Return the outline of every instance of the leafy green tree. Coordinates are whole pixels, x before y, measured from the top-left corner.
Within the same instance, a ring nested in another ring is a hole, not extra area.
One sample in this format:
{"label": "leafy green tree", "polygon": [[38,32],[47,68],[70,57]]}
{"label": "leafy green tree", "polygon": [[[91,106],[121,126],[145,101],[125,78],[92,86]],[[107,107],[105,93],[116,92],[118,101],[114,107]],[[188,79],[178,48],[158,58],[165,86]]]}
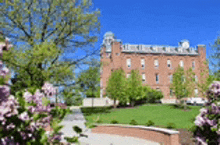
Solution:
{"label": "leafy green tree", "polygon": [[185,85],[187,92],[187,96],[185,97],[195,97],[195,91],[196,85],[195,74],[192,69],[193,68],[189,68],[188,71],[187,69],[184,75],[185,77],[186,82],[185,80]]}
{"label": "leafy green tree", "polygon": [[114,108],[116,108],[116,100],[123,101],[127,103],[126,92],[127,81],[126,80],[125,73],[122,69],[118,69],[118,70],[113,71],[111,74],[110,78],[108,80],[106,89],[106,93],[108,97],[114,100]]}
{"label": "leafy green tree", "polygon": [[78,106],[82,105],[82,101],[83,99],[78,89],[70,89],[69,87],[65,89],[64,89],[62,93],[62,94],[64,101],[67,106],[72,106],[70,105]]}
{"label": "leafy green tree", "polygon": [[[4,55],[3,59],[8,67],[13,70],[16,75],[12,80],[14,87],[11,88],[13,92],[31,85],[42,86],[43,81],[49,81],[56,85],[65,85],[70,84],[73,77],[73,69],[87,60],[92,55],[96,54],[97,50],[93,47],[95,42],[97,41],[100,25],[99,19],[100,11],[92,9],[92,4],[91,0],[67,0],[63,1],[59,0],[26,0],[22,1],[16,0],[14,1],[6,1],[0,4],[0,31],[4,37],[9,37],[12,43],[18,43],[21,45],[14,45],[14,49],[12,49],[5,54]],[[80,55],[75,55],[81,51]]]}
{"label": "leafy green tree", "polygon": [[216,40],[215,40],[213,45],[212,46],[212,54],[210,55],[211,59],[211,65],[212,65],[217,78],[220,78],[219,72],[220,68],[220,36],[218,36]]}
{"label": "leafy green tree", "polygon": [[206,93],[209,88],[209,85],[215,80],[219,80],[214,76],[218,76],[216,75],[209,75],[209,67],[208,63],[209,64],[207,60],[206,63],[205,61],[203,67],[201,67],[199,68],[200,74],[200,79],[198,83],[197,84],[199,93],[201,97],[206,98],[207,94]]}
{"label": "leafy green tree", "polygon": [[176,98],[179,102],[180,104],[180,100],[185,97],[187,97],[188,93],[186,85],[187,85],[185,77],[184,69],[183,68],[179,66],[175,71],[173,75],[173,83],[171,85],[171,89],[174,91]]}
{"label": "leafy green tree", "polygon": [[78,83],[81,84],[81,88],[82,92],[84,92],[85,93],[87,97],[92,98],[99,97],[101,96],[97,96],[98,93],[96,92],[100,91],[100,71],[99,67],[91,67],[93,66],[89,67],[90,68],[86,70],[82,72],[81,72],[78,78]]}
{"label": "leafy green tree", "polygon": [[132,107],[135,105],[135,101],[137,101],[140,97],[141,99],[142,91],[142,84],[141,75],[140,75],[138,70],[132,70],[131,73],[130,77],[128,79],[127,86],[127,90],[126,92],[129,99],[130,103]]}

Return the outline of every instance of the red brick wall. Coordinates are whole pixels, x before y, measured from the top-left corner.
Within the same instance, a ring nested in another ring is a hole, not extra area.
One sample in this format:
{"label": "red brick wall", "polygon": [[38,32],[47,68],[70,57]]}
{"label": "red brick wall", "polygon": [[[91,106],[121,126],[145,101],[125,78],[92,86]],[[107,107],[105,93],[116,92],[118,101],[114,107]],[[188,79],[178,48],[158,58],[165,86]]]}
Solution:
{"label": "red brick wall", "polygon": [[[122,68],[125,72],[126,74],[130,73],[132,69],[138,69],[140,73],[140,75],[145,72],[146,82],[142,84],[144,84],[148,85],[152,88],[154,89],[158,88],[162,91],[164,95],[164,99],[173,99],[176,97],[170,97],[170,83],[168,75],[173,74],[176,68],[178,67],[180,60],[183,60],[184,64],[184,69],[186,70],[192,67],[192,62],[195,61],[195,68],[194,73],[198,76],[198,80],[200,80],[200,72],[199,68],[203,67],[203,63],[206,59],[206,50],[204,46],[198,46],[198,49],[199,55],[193,56],[180,56],[176,55],[156,54],[151,54],[147,53],[143,54],[133,53],[125,53],[121,52],[121,46],[120,42],[113,42],[112,44],[112,48],[111,57],[106,57],[105,48],[102,48],[102,56],[101,61],[103,64],[101,78],[103,91],[106,88],[108,79],[111,74],[111,70],[117,69],[118,68]],[[141,59],[144,58],[145,60],[145,69],[141,69]],[[159,64],[159,68],[155,68],[154,65],[154,60],[158,58]],[[127,65],[126,61],[129,57],[131,60],[131,68],[128,68]],[[171,69],[167,67],[167,59],[171,60]],[[155,75],[159,73],[159,84],[156,84],[156,80]]]}
{"label": "red brick wall", "polygon": [[97,127],[92,129],[92,133],[111,134],[123,136],[127,136],[139,138],[160,143],[162,143],[165,145],[180,145],[179,140],[179,134],[169,134],[164,132],[151,130],[146,129],[142,128],[138,128],[131,127],[133,128],[128,127],[118,126],[99,126]]}

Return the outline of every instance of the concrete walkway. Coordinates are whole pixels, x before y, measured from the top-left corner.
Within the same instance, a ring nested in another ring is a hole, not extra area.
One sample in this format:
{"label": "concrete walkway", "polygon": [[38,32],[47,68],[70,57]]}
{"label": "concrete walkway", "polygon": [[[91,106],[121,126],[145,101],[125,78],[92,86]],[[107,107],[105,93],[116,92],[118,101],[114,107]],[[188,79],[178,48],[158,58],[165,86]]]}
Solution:
{"label": "concrete walkway", "polygon": [[64,136],[72,137],[78,135],[72,130],[72,126],[78,125],[77,126],[79,127],[83,130],[83,134],[88,135],[88,137],[80,137],[79,139],[80,145],[159,145],[159,143],[148,141],[147,140],[130,137],[124,137],[116,135],[100,134],[92,133],[91,130],[86,128],[85,123],[86,121],[79,107],[75,107],[70,109],[74,110],[73,111],[73,114],[68,114],[60,124],[64,126],[61,131],[63,134],[61,142],[66,142],[64,138]]}

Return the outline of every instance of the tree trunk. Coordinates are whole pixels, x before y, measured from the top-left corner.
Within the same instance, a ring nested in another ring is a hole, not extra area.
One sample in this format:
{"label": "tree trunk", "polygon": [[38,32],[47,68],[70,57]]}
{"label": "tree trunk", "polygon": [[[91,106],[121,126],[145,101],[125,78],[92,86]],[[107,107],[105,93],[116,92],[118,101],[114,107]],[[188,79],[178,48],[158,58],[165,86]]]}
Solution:
{"label": "tree trunk", "polygon": [[116,109],[117,108],[116,103],[116,99],[114,99],[114,109]]}
{"label": "tree trunk", "polygon": [[94,106],[94,98],[92,96],[92,109]]}
{"label": "tree trunk", "polygon": [[186,101],[184,99],[184,110],[188,109],[186,108],[187,106],[186,105]]}
{"label": "tree trunk", "polygon": [[131,107],[134,107],[135,102],[133,101],[131,101]]}

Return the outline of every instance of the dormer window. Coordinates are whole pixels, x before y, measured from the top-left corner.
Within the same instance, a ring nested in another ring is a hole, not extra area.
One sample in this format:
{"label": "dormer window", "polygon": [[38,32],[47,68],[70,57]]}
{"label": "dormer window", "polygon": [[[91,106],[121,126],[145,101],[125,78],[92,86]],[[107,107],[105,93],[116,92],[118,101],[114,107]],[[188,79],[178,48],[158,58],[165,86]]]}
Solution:
{"label": "dormer window", "polygon": [[183,51],[183,49],[182,48],[178,48],[178,50],[181,54]]}
{"label": "dormer window", "polygon": [[153,51],[157,52],[158,51],[158,47],[153,47]]}

